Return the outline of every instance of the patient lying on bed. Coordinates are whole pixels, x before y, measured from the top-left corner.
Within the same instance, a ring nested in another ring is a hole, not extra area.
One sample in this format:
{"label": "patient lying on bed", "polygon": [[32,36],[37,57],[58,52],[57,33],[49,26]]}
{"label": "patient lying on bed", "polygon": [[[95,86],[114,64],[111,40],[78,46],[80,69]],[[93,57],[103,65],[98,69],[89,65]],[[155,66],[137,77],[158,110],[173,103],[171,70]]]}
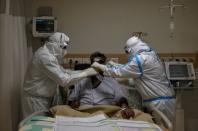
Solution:
{"label": "patient lying on bed", "polygon": [[[105,113],[107,115],[111,117],[115,117],[127,119],[145,120],[146,121],[152,122],[152,118],[150,115],[134,109],[130,108],[123,92],[123,88],[115,79],[111,77],[107,77],[100,73],[100,74],[86,78],[85,78],[77,83],[75,85],[68,98],[68,105],[70,106],[57,106],[53,108],[50,109],[52,113],[52,114],[56,115],[77,116],[85,116],[92,115],[99,112]],[[101,64],[105,64],[106,62],[106,56],[103,54],[99,52],[95,52],[91,54],[90,59],[91,63],[92,63],[96,61],[100,63]]]}
{"label": "patient lying on bed", "polygon": [[99,74],[100,75],[93,76],[82,80],[78,83],[75,86],[68,98],[69,103],[68,103],[71,107],[75,109],[78,108],[92,107],[96,105],[116,105],[122,107],[123,110],[122,111],[123,117],[129,119],[130,117],[134,117],[134,113],[133,110],[128,107],[128,103],[125,97],[124,96],[121,85],[114,79],[110,77],[106,77]]}
{"label": "patient lying on bed", "polygon": [[71,91],[71,92],[68,98],[68,104],[69,106],[66,105],[58,106],[51,108],[50,110],[53,115],[60,115],[76,117],[83,117],[100,113],[103,113],[111,117],[129,119],[136,120],[140,120],[144,121],[153,122],[151,116],[139,110],[134,109],[129,107],[128,104],[127,99],[123,96],[125,96],[122,89],[123,87],[114,79],[110,77],[100,76],[96,75],[88,78],[86,78],[78,82]]}

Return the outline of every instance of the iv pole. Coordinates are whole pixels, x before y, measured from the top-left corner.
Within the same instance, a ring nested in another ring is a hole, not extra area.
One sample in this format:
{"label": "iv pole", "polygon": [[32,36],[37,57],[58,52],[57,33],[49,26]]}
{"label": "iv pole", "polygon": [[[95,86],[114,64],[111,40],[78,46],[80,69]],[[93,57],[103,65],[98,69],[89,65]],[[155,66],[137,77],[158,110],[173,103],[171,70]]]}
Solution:
{"label": "iv pole", "polygon": [[161,7],[160,6],[160,10],[167,8],[170,9],[170,21],[169,25],[170,33],[170,37],[173,38],[174,31],[175,27],[174,20],[174,15],[175,9],[176,7],[180,7],[185,8],[184,4],[174,4],[174,0],[170,0],[169,4]]}

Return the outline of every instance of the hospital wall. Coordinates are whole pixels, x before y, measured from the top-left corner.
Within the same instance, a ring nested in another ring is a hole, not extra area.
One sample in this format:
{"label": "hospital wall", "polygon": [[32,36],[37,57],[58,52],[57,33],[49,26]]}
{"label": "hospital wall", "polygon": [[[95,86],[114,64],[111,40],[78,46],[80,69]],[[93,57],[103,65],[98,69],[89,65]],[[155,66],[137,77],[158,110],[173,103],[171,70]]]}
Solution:
{"label": "hospital wall", "polygon": [[[86,54],[98,50],[105,53],[123,53],[123,47],[125,42],[132,34],[132,32],[143,32],[147,34],[144,38],[159,53],[193,53],[198,52],[198,2],[197,0],[175,0],[176,3],[183,1],[187,8],[185,9],[177,8],[174,15],[175,29],[173,38],[170,38],[170,31],[169,27],[170,17],[170,10],[166,9],[160,11],[159,7],[167,4],[168,0],[26,0],[26,10],[28,33],[28,44],[32,46],[34,51],[41,46],[40,39],[31,37],[31,26],[30,21],[33,16],[37,16],[38,8],[42,6],[50,6],[53,10],[53,16],[58,17],[58,31],[65,32],[71,39],[72,44],[70,46],[68,50],[69,53]],[[183,96],[183,106],[185,110],[185,128],[189,130],[190,126],[197,126],[196,124],[192,125],[189,122],[198,122],[198,96],[197,98],[198,90],[193,90],[189,91],[186,91]]]}
{"label": "hospital wall", "polygon": [[[168,0],[30,0],[26,0],[26,15],[30,18],[33,16],[37,16],[37,11],[39,7],[44,6],[51,6],[53,9],[53,15],[58,18],[58,30],[66,33],[70,36],[72,43],[69,49],[69,53],[89,53],[95,50],[99,50],[105,53],[123,53],[123,46],[126,40],[131,36],[132,32],[136,32],[141,31],[147,34],[144,38],[151,43],[151,46],[156,49],[156,51],[161,53],[192,52],[198,52],[197,40],[198,42],[198,14],[197,16],[198,8],[198,0],[183,0],[187,7],[186,9],[176,8],[174,16],[175,26],[174,37],[170,38],[169,22],[170,14],[170,9],[165,9],[160,11],[159,8],[164,5],[167,5]],[[33,45],[34,49],[39,47],[40,45],[37,40],[33,39],[34,40]],[[175,0],[176,3],[180,3],[181,0]]]}

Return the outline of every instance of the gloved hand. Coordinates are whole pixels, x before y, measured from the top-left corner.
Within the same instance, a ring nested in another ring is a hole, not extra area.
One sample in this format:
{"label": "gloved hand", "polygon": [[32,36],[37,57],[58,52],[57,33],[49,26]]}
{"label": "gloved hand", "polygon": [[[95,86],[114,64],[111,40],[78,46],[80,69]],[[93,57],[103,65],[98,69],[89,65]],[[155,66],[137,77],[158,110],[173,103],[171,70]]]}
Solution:
{"label": "gloved hand", "polygon": [[106,63],[111,66],[115,66],[119,64],[111,60]]}
{"label": "gloved hand", "polygon": [[111,60],[107,62],[107,66],[112,67],[119,67],[123,65],[118,63],[117,63]]}
{"label": "gloved hand", "polygon": [[81,71],[72,71],[69,73],[70,72],[65,73],[66,78],[67,76],[68,81],[67,86],[70,86],[76,83],[80,80],[86,77],[91,76],[98,74],[98,72],[93,68],[89,68]]}
{"label": "gloved hand", "polygon": [[93,68],[89,68],[82,71],[82,72],[77,75],[80,77],[84,77],[82,78],[86,77],[91,76],[98,74],[98,72]]}
{"label": "gloved hand", "polygon": [[104,65],[97,63],[99,62],[95,62],[90,66],[96,69],[98,69],[103,72],[105,72],[106,69],[107,71],[107,67]]}

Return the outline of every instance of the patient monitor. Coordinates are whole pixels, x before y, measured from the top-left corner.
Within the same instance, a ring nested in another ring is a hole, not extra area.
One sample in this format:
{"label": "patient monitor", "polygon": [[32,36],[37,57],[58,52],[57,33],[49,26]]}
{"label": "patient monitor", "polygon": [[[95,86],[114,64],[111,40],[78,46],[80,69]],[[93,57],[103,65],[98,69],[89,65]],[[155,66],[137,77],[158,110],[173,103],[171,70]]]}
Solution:
{"label": "patient monitor", "polygon": [[172,61],[170,62],[165,62],[165,66],[167,77],[170,81],[173,87],[187,87],[192,86],[192,81],[196,79],[195,75],[194,66],[193,68],[193,63],[189,62]]}
{"label": "patient monitor", "polygon": [[57,19],[55,17],[49,16],[43,16],[41,17],[34,17],[33,20],[33,36],[36,37],[47,37],[53,33],[57,31]]}
{"label": "patient monitor", "polygon": [[176,118],[174,130],[177,131],[184,131],[184,109],[182,109],[182,94],[184,89],[193,89],[194,86],[193,83],[196,78],[194,69],[193,64],[192,62],[180,61],[168,61],[170,62],[165,62],[165,66],[167,77],[169,80],[171,85],[175,90],[176,88]]}

